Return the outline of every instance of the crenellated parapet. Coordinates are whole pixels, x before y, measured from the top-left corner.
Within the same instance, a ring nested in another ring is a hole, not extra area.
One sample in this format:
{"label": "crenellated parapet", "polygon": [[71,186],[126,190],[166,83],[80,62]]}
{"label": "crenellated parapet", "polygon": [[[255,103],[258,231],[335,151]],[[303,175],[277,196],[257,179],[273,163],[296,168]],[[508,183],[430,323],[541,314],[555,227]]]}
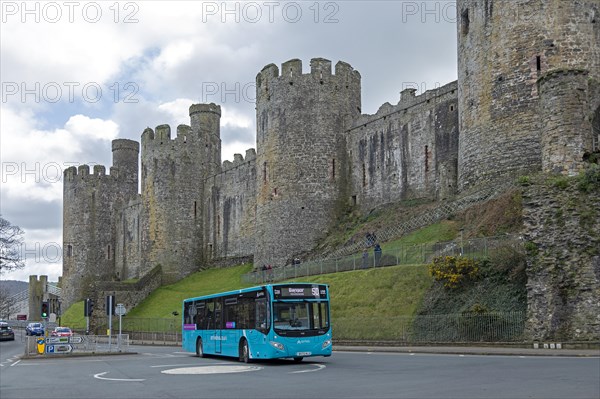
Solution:
{"label": "crenellated parapet", "polygon": [[350,129],[355,129],[370,123],[378,121],[380,119],[392,117],[395,113],[405,113],[418,112],[422,109],[430,108],[443,103],[448,103],[448,112],[458,112],[457,106],[458,96],[458,82],[454,81],[440,87],[428,90],[416,96],[416,89],[410,88],[402,90],[399,102],[395,105],[385,102],[378,110],[375,114],[363,114],[358,118]]}
{"label": "crenellated parapet", "polygon": [[335,74],[332,73],[332,65],[331,61],[323,58],[312,58],[310,64],[310,73],[303,74],[302,61],[298,59],[292,59],[281,64],[281,74],[278,67],[274,64],[269,64],[263,68],[256,78],[257,88],[257,94],[269,96],[269,90],[273,85],[282,84],[292,86],[302,81],[320,85],[337,85],[338,89],[343,90],[347,89],[352,91],[360,88],[361,77],[359,72],[353,69],[350,64],[340,61],[335,65]]}
{"label": "crenellated parapet", "polygon": [[170,144],[172,146],[177,145],[192,145],[197,144],[198,137],[192,134],[192,128],[188,125],[181,124],[177,126],[175,138],[171,136],[171,127],[167,124],[163,124],[155,127],[154,130],[148,127],[143,132],[141,138],[142,148],[147,150],[150,146],[168,148]]}

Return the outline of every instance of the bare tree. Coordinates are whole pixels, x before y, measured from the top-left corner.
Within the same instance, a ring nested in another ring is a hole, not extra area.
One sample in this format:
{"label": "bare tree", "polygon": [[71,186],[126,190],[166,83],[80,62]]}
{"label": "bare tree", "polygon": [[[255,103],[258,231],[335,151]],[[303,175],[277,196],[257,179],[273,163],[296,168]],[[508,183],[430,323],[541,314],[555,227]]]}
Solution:
{"label": "bare tree", "polygon": [[13,225],[7,220],[0,215],[0,274],[11,271],[23,268],[25,264],[21,257],[20,252],[21,246],[23,242],[23,230],[18,226]]}
{"label": "bare tree", "polygon": [[15,299],[13,295],[11,295],[10,290],[5,285],[0,285],[0,319],[4,319],[8,320],[11,314],[16,311],[15,307],[16,303]]}

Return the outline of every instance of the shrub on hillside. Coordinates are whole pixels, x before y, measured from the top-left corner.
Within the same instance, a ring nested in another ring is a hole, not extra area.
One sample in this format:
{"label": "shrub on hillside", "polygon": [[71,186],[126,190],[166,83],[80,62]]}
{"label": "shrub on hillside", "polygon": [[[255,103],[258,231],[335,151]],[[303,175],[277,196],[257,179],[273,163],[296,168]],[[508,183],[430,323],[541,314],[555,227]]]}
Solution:
{"label": "shrub on hillside", "polygon": [[432,277],[437,281],[443,282],[444,286],[448,288],[453,289],[468,281],[475,280],[479,277],[479,262],[475,260],[464,257],[445,256],[443,257],[437,257],[433,259],[433,263],[429,265],[429,271]]}

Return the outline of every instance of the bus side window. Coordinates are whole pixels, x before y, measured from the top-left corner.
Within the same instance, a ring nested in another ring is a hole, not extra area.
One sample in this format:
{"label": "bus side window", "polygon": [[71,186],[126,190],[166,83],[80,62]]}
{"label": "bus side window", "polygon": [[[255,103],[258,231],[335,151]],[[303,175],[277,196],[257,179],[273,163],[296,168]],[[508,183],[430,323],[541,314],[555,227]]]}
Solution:
{"label": "bus side window", "polygon": [[256,329],[265,333],[269,330],[270,326],[270,313],[268,308],[266,299],[262,298],[256,300],[256,312],[255,329]]}
{"label": "bus side window", "polygon": [[223,328],[222,323],[222,303],[220,298],[214,300],[215,309],[214,314],[214,329],[221,329]]}
{"label": "bus side window", "polygon": [[196,308],[195,311],[196,316],[195,317],[196,328],[200,330],[204,329],[203,322],[205,309],[205,305],[203,301],[199,301],[195,303]]}
{"label": "bus side window", "polygon": [[209,301],[206,305],[205,322],[204,321],[205,328],[203,329],[207,329],[209,330],[214,329],[214,303],[213,301]]}

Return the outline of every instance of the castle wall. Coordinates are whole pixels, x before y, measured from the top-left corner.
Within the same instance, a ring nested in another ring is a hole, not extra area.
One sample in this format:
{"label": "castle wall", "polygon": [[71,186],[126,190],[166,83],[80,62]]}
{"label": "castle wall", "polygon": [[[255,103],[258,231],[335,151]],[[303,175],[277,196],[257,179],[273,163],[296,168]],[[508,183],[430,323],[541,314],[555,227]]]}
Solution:
{"label": "castle wall", "polygon": [[222,172],[207,179],[204,207],[205,228],[204,230],[206,259],[213,265],[218,259],[235,257],[235,258],[252,256],[255,244],[254,237],[256,217],[256,154],[255,149],[247,150],[245,159],[239,154],[235,154],[234,162],[224,161],[222,168]]}
{"label": "castle wall", "polygon": [[111,280],[115,278],[115,241],[116,231],[115,227],[117,212],[129,198],[130,193],[137,192],[137,172],[138,142],[123,139],[113,141],[113,166],[108,176],[103,165],[94,165],[92,175],[88,165],[67,168],[64,173],[63,200],[63,275],[65,287],[63,291],[64,303],[66,307],[83,298],[92,281],[97,280]]}
{"label": "castle wall", "polygon": [[598,23],[593,23],[594,18],[598,18],[598,0],[579,1],[541,0],[518,2],[502,0],[459,0],[457,4],[458,20],[458,55],[460,131],[458,168],[460,188],[465,188],[490,181],[500,176],[522,174],[540,170],[542,166],[542,157],[540,129],[542,125],[538,110],[538,78],[548,70],[565,68],[592,70],[598,71]]}
{"label": "castle wall", "polygon": [[524,237],[528,251],[527,281],[527,301],[528,305],[526,329],[529,339],[544,341],[554,340],[597,341],[600,333],[600,187],[590,185],[590,191],[586,192],[581,191],[574,182],[567,187],[559,187],[548,181],[539,181],[532,185],[524,188],[523,203]]}
{"label": "castle wall", "polygon": [[350,125],[352,120],[360,115],[360,75],[346,63],[338,62],[333,75],[330,61],[322,59],[311,59],[311,73],[303,74],[301,60],[291,60],[282,65],[281,71],[273,64],[267,66],[257,75],[257,157],[256,176],[257,192],[255,265],[271,264],[277,266],[289,263],[294,256],[310,250],[324,236],[340,212],[347,197],[347,173],[346,146],[344,132]]}
{"label": "castle wall", "polygon": [[135,279],[142,277],[144,270],[141,263],[142,253],[141,249],[142,243],[141,221],[142,205],[141,198],[138,194],[126,204],[118,211],[116,223],[115,254],[115,270],[116,278],[120,280]]}
{"label": "castle wall", "polygon": [[349,172],[351,176],[351,203],[355,202],[365,212],[379,205],[403,199],[424,197],[440,199],[454,193],[456,186],[456,170],[458,139],[458,106],[457,83],[453,82],[415,97],[413,88],[403,91],[400,102],[394,106],[387,103],[381,107],[375,115],[362,115],[348,132]]}

